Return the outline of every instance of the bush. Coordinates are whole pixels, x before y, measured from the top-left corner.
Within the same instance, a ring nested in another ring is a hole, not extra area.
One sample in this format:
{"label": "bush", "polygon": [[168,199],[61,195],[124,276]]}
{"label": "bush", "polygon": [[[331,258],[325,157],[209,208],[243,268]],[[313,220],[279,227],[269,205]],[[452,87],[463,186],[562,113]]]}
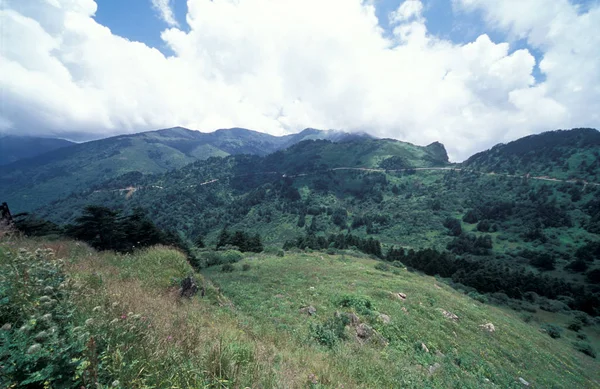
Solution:
{"label": "bush", "polygon": [[563,331],[563,330],[564,329],[557,325],[553,324],[547,324],[542,327],[550,337],[555,339],[560,338]]}
{"label": "bush", "polygon": [[228,263],[224,264],[223,264],[221,268],[221,271],[227,273],[232,272],[236,269],[235,268],[232,264]]}
{"label": "bush", "polygon": [[488,303],[488,299],[486,295],[481,294],[477,292],[469,292],[467,295],[472,298],[482,303]]}
{"label": "bush", "polygon": [[350,322],[346,315],[342,315],[336,314],[331,318],[322,323],[311,323],[309,330],[310,335],[321,344],[330,348],[332,348],[340,341],[347,339],[347,335],[344,327]]}
{"label": "bush", "polygon": [[284,254],[284,250],[278,250],[276,254],[277,257],[284,257],[285,253]]}
{"label": "bush", "polygon": [[249,271],[251,269],[251,265],[246,263],[244,265],[243,263],[242,270],[243,271]]}
{"label": "bush", "polygon": [[375,269],[378,270],[387,272],[390,271],[390,266],[388,264],[384,263],[378,263],[375,265]]}
{"label": "bush", "polygon": [[74,379],[76,372],[81,365],[87,338],[77,331],[73,313],[75,309],[69,297],[72,293],[72,283],[62,271],[63,261],[54,259],[52,250],[36,250],[34,254],[22,249],[18,255],[0,251],[0,316],[5,327],[0,330],[0,360],[2,364],[2,375],[0,382],[8,387],[78,387],[84,383],[80,377]]}
{"label": "bush", "polygon": [[374,308],[372,303],[370,299],[366,296],[352,295],[343,295],[338,301],[337,305],[341,307],[350,308],[354,309],[358,313],[367,315],[371,314]]}
{"label": "bush", "polygon": [[575,342],[574,345],[575,349],[593,358],[596,358],[596,352],[589,343],[585,342]]}

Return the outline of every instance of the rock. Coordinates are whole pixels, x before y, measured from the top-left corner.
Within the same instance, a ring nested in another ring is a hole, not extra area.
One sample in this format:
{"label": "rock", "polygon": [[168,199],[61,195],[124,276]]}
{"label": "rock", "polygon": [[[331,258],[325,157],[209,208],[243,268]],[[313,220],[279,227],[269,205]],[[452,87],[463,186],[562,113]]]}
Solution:
{"label": "rock", "polygon": [[190,298],[197,294],[198,290],[198,286],[196,281],[192,276],[188,276],[181,281],[180,296],[183,297]]}
{"label": "rock", "polygon": [[434,287],[436,287],[438,289],[442,289],[440,286],[434,283]]}
{"label": "rock", "polygon": [[407,314],[408,314],[408,310],[404,307],[402,307],[401,310]]}
{"label": "rock", "polygon": [[362,339],[367,339],[372,336],[373,332],[373,328],[364,323],[357,325],[356,332],[358,337]]}
{"label": "rock", "polygon": [[453,313],[442,309],[441,311],[443,315],[443,316],[456,322],[459,320],[458,316]]}
{"label": "rock", "polygon": [[389,324],[391,322],[391,318],[387,315],[383,314],[379,314],[378,319],[385,324]]}
{"label": "rock", "polygon": [[438,370],[441,368],[441,364],[440,364],[436,362],[436,363],[430,366],[429,367],[429,374],[432,375]]}
{"label": "rock", "polygon": [[317,311],[315,307],[311,306],[306,306],[308,307],[301,308],[300,311],[302,313],[311,316],[315,315]]}
{"label": "rock", "polygon": [[427,346],[423,343],[421,343],[421,348],[424,352],[429,353],[429,350]]}
{"label": "rock", "polygon": [[284,298],[284,295],[280,294],[275,295],[274,297],[279,299]]}
{"label": "rock", "polygon": [[345,314],[349,321],[349,324],[354,327],[358,326],[360,323],[360,319],[356,314],[352,312],[349,312]]}
{"label": "rock", "polygon": [[517,378],[519,379],[519,382],[525,386],[528,386],[526,387],[530,386],[530,383],[521,377]]}
{"label": "rock", "polygon": [[495,332],[495,326],[491,323],[488,323],[484,324],[479,326],[479,327],[486,331],[491,333]]}
{"label": "rock", "polygon": [[406,294],[398,292],[399,293],[392,293],[392,296],[395,298],[403,301],[406,300],[407,296]]}
{"label": "rock", "polygon": [[439,350],[437,351],[436,351],[435,355],[440,358],[445,358],[445,355],[441,352]]}

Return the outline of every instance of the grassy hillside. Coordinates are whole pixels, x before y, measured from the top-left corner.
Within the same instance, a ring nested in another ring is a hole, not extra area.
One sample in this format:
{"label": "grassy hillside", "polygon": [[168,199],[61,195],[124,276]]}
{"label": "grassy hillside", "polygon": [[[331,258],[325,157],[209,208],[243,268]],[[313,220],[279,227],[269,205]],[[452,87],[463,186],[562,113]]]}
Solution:
{"label": "grassy hillside", "polygon": [[584,180],[594,182],[600,182],[600,132],[594,129],[580,129],[552,131],[522,138],[512,142],[495,146],[489,150],[478,153],[466,160],[462,165],[468,168],[488,172],[508,173],[522,175],[529,174],[533,176],[548,176],[553,178],[564,179]]}
{"label": "grassy hillside", "polygon": [[[393,272],[376,269],[377,261],[348,255],[286,253],[284,257],[262,254],[244,258],[229,274],[213,268],[195,276],[206,289],[205,298],[179,299],[177,289],[180,280],[193,272],[182,254],[162,246],[125,256],[94,252],[81,244],[67,241],[45,242],[5,238],[0,245],[0,307],[5,324],[0,334],[0,358],[10,369],[0,376],[0,385],[10,387],[20,380],[46,387],[183,388],[241,388],[245,387],[284,388],[371,388],[375,387],[440,388],[521,388],[520,377],[535,387],[584,388],[599,387],[598,361],[574,349],[575,333],[568,333],[558,340],[549,337],[535,320],[526,323],[514,314],[478,302],[451,289],[434,279],[397,268]],[[582,331],[597,345],[598,333],[588,327]],[[19,275],[25,270],[38,281],[31,283]],[[312,316],[303,312],[307,305],[317,309]],[[493,323],[494,333],[480,326]],[[355,323],[342,319],[351,313]],[[406,294],[406,300],[393,296],[398,293]]]}
{"label": "grassy hillside", "polygon": [[72,145],[74,145],[74,143],[67,140],[54,138],[46,138],[23,136],[6,135],[4,136],[0,135],[0,165],[5,165],[27,158],[31,158],[44,153]]}
{"label": "grassy hillside", "polygon": [[130,135],[123,135],[75,145],[50,152],[39,156],[0,167],[0,198],[10,203],[12,208],[16,212],[30,211],[56,200],[122,174],[135,172],[147,174],[162,173],[181,167],[195,161],[237,154],[265,155],[294,144],[305,139],[320,138],[329,138],[341,141],[348,138],[349,134],[332,131],[306,130],[298,134],[278,137],[254,131],[238,128],[220,130],[210,133],[203,133],[182,128],[173,128]]}

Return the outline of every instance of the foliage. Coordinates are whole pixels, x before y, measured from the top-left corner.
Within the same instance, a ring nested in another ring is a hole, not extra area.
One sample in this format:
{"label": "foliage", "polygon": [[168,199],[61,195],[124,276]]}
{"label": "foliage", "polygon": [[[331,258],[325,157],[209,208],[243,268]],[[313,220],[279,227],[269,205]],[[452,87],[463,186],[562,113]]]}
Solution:
{"label": "foliage", "polygon": [[579,341],[580,342],[575,342],[574,345],[575,349],[593,358],[596,358],[596,352],[592,346],[588,343]]}
{"label": "foliage", "polygon": [[349,322],[347,316],[337,314],[322,323],[311,323],[310,328],[310,335],[321,344],[327,347],[332,348],[339,342],[347,339],[348,337],[346,333],[345,327]]}
{"label": "foliage", "polygon": [[0,333],[0,363],[2,367],[0,387],[76,387],[84,383],[83,377],[76,374],[81,368],[83,354],[86,340],[85,329],[76,326],[73,302],[70,297],[74,292],[71,281],[63,271],[63,260],[54,258],[54,251],[38,249],[33,253],[23,249],[16,255],[8,251],[0,252],[0,316],[5,324]]}
{"label": "foliage", "polygon": [[543,326],[543,328],[549,336],[555,339],[560,338],[563,331],[563,330],[560,326],[553,324],[547,324]]}
{"label": "foliage", "polygon": [[259,234],[252,235],[244,231],[237,231],[230,233],[225,227],[219,234],[216,246],[216,250],[226,246],[231,246],[236,248],[243,252],[254,252],[258,253],[263,251],[263,245]]}

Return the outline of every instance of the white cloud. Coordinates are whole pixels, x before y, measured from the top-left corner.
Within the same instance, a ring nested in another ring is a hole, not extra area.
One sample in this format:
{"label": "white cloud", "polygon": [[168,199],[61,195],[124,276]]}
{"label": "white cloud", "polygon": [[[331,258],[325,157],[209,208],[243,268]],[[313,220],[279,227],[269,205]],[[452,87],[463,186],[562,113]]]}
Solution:
{"label": "white cloud", "polygon": [[443,141],[454,160],[460,160],[485,147],[535,132],[579,126],[600,125],[600,57],[597,53],[600,6],[582,14],[567,1],[555,1],[551,7],[543,0],[531,0],[517,13],[522,2],[489,2],[482,0],[455,0],[457,8],[482,11],[489,25],[526,40],[544,54],[540,66],[547,80],[536,84],[532,74],[536,59],[526,50],[511,51],[509,43],[494,43],[486,34],[463,46],[432,36],[426,27],[420,0],[406,0],[390,18],[394,33],[388,38],[378,23],[373,3],[360,0],[188,0],[189,33],[173,27],[162,32],[162,38],[175,54],[168,57],[146,45],[116,36],[92,18],[97,6],[92,0],[55,0],[41,4],[38,0],[0,0],[5,6],[0,12],[2,41],[0,60],[0,123],[14,131],[54,133],[84,131],[96,136],[181,125],[204,131],[239,126],[276,134],[290,133],[309,127],[364,131],[421,144]]}
{"label": "white cloud", "polygon": [[180,27],[175,17],[171,4],[171,0],[151,0],[153,8],[158,12],[162,20],[172,27]]}

